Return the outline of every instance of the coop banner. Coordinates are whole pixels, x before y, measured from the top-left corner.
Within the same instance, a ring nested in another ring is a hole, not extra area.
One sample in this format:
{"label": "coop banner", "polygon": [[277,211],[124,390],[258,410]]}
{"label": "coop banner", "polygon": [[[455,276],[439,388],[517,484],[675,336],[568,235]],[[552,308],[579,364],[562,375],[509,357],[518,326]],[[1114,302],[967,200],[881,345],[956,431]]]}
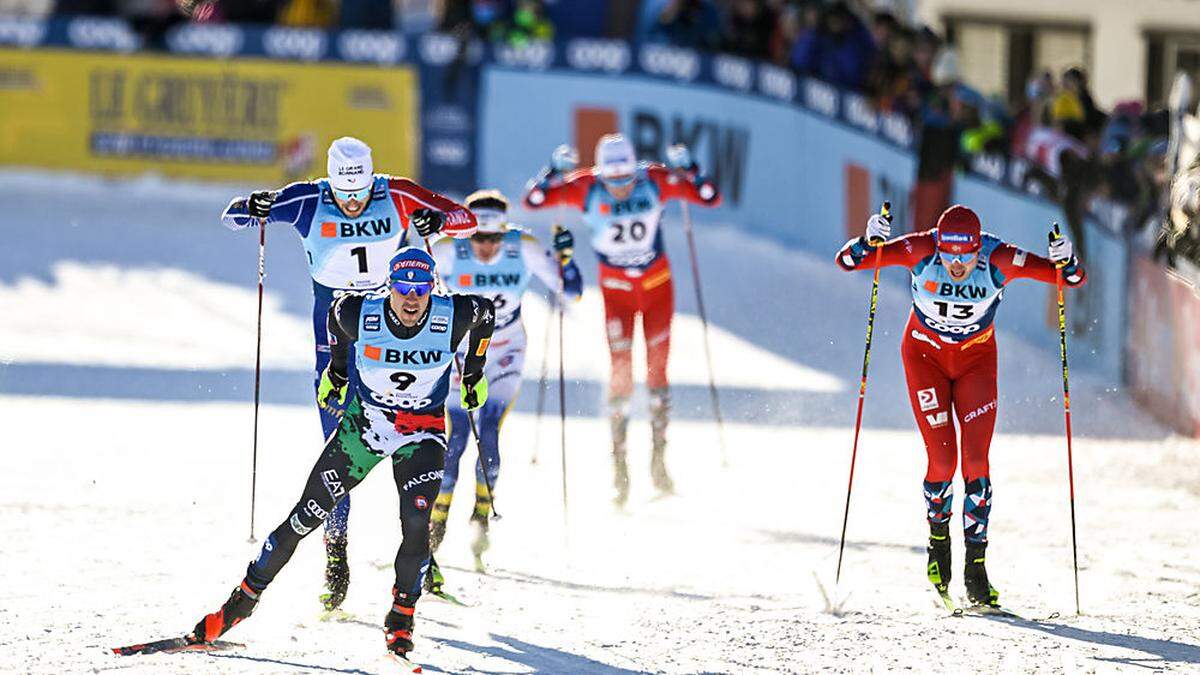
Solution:
{"label": "coop banner", "polygon": [[404,66],[386,68],[332,63],[302,63],[275,61],[232,61],[74,51],[0,50],[0,163],[118,174],[153,172],[178,177],[280,183],[324,174],[324,150],[335,137],[354,134],[373,147],[376,170],[414,176],[416,167],[416,78],[412,69]]}

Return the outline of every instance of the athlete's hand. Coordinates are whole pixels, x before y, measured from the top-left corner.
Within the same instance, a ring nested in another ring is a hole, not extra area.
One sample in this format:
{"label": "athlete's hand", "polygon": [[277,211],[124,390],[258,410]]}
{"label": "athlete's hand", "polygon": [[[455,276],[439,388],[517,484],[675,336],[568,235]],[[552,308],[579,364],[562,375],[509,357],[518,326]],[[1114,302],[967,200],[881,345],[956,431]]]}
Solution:
{"label": "athlete's hand", "polygon": [[442,212],[432,209],[422,208],[414,210],[410,217],[410,221],[422,238],[426,238],[436,234],[441,231],[446,216]]}
{"label": "athlete's hand", "polygon": [[319,407],[328,411],[335,411],[340,409],[345,403],[347,391],[347,381],[340,376],[332,372],[328,366],[322,373],[318,386],[317,399]]}
{"label": "athlete's hand", "polygon": [[695,163],[692,158],[689,150],[687,146],[683,144],[675,144],[668,147],[666,151],[667,166],[673,170],[687,172],[695,169]]}
{"label": "athlete's hand", "polygon": [[1072,243],[1064,235],[1058,234],[1056,235],[1051,235],[1048,250],[1050,260],[1055,266],[1061,268],[1066,267],[1074,260]]}
{"label": "athlete's hand", "polygon": [[553,248],[560,265],[565,266],[569,264],[573,256],[574,240],[573,234],[567,229],[561,225],[555,224],[553,230]]}
{"label": "athlete's hand", "polygon": [[579,160],[579,156],[576,149],[566,144],[559,146],[553,151],[550,164],[551,169],[558,173],[566,173],[574,170],[578,166]]}
{"label": "athlete's hand", "polygon": [[887,218],[879,214],[873,214],[867,222],[866,233],[866,239],[869,244],[873,246],[877,246],[891,237],[891,223]]}
{"label": "athlete's hand", "polygon": [[473,411],[479,408],[486,402],[488,395],[488,382],[485,375],[481,372],[467,372],[462,375],[461,390],[461,405],[464,410]]}
{"label": "athlete's hand", "polygon": [[250,216],[258,218],[265,218],[269,216],[271,207],[278,197],[277,193],[272,191],[257,191],[252,193],[247,200],[247,209]]}

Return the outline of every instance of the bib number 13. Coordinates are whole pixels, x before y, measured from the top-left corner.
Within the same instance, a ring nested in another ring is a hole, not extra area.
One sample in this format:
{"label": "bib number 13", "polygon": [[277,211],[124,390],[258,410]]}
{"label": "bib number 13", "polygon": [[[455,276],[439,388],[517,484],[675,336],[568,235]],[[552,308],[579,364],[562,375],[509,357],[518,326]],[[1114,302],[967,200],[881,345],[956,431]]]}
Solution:
{"label": "bib number 13", "polygon": [[956,304],[943,301],[934,301],[933,304],[937,307],[939,316],[962,320],[973,318],[974,306],[969,304]]}

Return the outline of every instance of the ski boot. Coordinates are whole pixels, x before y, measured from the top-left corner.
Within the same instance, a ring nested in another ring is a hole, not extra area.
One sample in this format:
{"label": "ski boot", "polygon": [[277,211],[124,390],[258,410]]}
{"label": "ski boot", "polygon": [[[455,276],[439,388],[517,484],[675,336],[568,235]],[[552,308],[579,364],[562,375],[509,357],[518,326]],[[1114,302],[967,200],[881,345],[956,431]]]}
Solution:
{"label": "ski boot", "polygon": [[[396,656],[405,659],[414,646],[412,641],[415,609],[414,605],[404,604],[409,600],[402,598],[395,598],[391,609],[385,618],[384,625],[384,633],[387,650]],[[395,597],[395,589],[393,591]]]}
{"label": "ski boot", "polygon": [[207,615],[198,622],[191,633],[187,637],[188,641],[194,643],[208,643],[216,640],[241,621],[251,615],[256,607],[259,600],[260,594],[253,591],[244,580],[232,593],[220,609]]}
{"label": "ski boot", "polygon": [[347,556],[347,541],[343,538],[334,538],[326,536],[324,540],[326,550],[327,560],[325,575],[325,592],[320,595],[320,599],[326,611],[332,611],[338,609],[344,600],[347,592],[350,579],[350,573]]}
{"label": "ski boot", "polygon": [[989,582],[985,566],[985,555],[987,543],[975,543],[967,542],[966,547],[966,556],[964,572],[964,583],[969,601],[976,606],[999,607],[999,593]]}
{"label": "ski boot", "polygon": [[610,417],[610,425],[612,434],[614,469],[614,487],[616,491],[613,502],[619,508],[623,508],[628,500],[629,492],[629,474],[626,456],[626,442],[628,423],[628,417],[625,411],[628,402],[628,398],[616,398],[609,402],[612,409]]}
{"label": "ski boot", "polygon": [[483,553],[487,551],[490,546],[489,531],[489,521],[486,515],[482,515],[478,510],[478,504],[477,509],[471,516],[471,522],[475,531],[475,535],[472,542],[471,550],[474,557],[475,569],[477,573],[485,573],[486,570],[482,558]]}
{"label": "ski boot", "polygon": [[952,605],[948,589],[951,579],[951,541],[949,535],[949,522],[930,523],[930,534],[927,549],[928,558],[927,565],[927,577],[949,610]]}
{"label": "ski boot", "polygon": [[669,418],[670,404],[669,391],[665,388],[658,388],[650,391],[650,407],[652,438],[651,478],[654,486],[662,496],[674,494],[674,484],[667,471],[665,463],[666,433]]}

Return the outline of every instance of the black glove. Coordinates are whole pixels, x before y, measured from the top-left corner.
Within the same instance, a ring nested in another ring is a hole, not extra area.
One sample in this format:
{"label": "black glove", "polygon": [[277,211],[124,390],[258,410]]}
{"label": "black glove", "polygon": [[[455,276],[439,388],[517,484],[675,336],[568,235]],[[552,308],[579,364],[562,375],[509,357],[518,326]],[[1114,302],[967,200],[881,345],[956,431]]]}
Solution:
{"label": "black glove", "polygon": [[440,232],[446,216],[441,212],[436,210],[425,208],[414,210],[411,216],[410,221],[421,237],[426,238]]}
{"label": "black glove", "polygon": [[257,191],[250,194],[247,203],[247,209],[250,216],[260,218],[265,218],[269,216],[271,207],[277,198],[277,193],[272,191]]}
{"label": "black glove", "polygon": [[560,225],[555,225],[553,236],[553,249],[561,264],[566,265],[571,259],[573,255],[574,243],[574,238],[572,232]]}

